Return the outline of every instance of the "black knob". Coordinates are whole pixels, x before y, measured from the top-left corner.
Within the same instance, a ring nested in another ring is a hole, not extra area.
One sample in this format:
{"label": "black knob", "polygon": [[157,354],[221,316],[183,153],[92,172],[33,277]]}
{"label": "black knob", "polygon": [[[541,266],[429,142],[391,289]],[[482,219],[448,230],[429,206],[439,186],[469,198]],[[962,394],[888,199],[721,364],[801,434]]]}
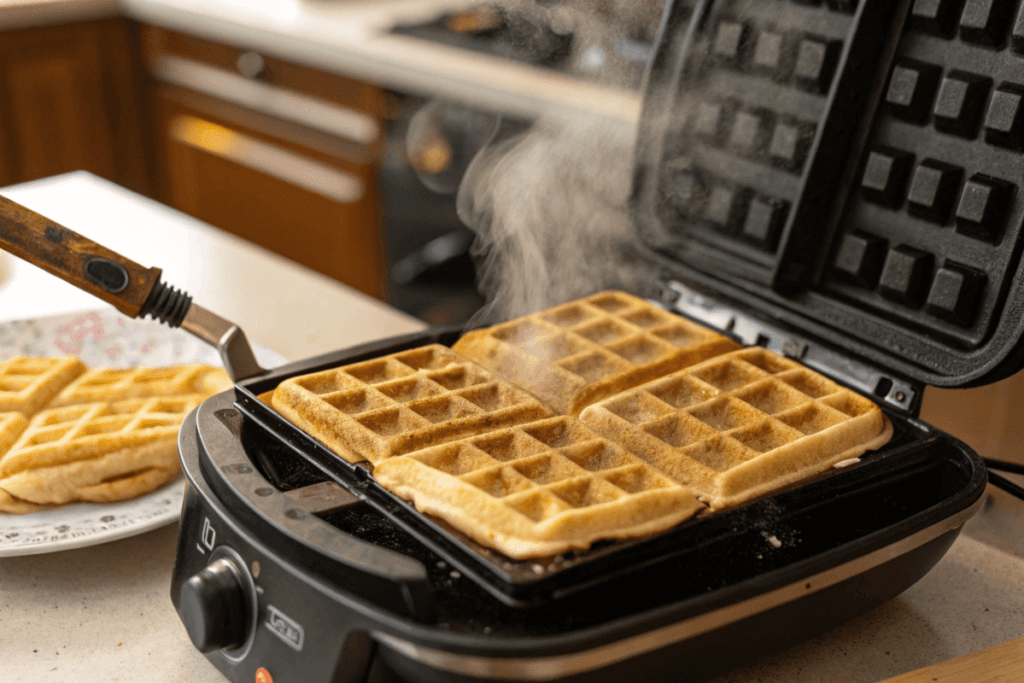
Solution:
{"label": "black knob", "polygon": [[179,602],[181,618],[195,647],[203,653],[221,649],[232,649],[244,644],[249,628],[248,601],[238,567],[230,559],[222,558],[212,563],[188,579],[181,587]]}

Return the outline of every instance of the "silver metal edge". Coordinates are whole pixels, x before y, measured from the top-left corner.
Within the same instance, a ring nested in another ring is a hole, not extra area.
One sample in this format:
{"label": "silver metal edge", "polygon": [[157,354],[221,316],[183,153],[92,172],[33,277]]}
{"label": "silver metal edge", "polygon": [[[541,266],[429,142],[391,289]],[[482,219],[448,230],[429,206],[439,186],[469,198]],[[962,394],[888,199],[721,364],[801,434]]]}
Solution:
{"label": "silver metal edge", "polygon": [[694,637],[832,586],[913,550],[949,531],[960,527],[979,510],[985,500],[983,496],[970,507],[929,527],[887,546],[826,571],[764,594],[642,634],[584,651],[545,657],[495,658],[449,652],[423,647],[386,633],[375,631],[371,635],[381,643],[414,660],[444,671],[480,678],[504,680],[513,679],[544,681],[587,672]]}

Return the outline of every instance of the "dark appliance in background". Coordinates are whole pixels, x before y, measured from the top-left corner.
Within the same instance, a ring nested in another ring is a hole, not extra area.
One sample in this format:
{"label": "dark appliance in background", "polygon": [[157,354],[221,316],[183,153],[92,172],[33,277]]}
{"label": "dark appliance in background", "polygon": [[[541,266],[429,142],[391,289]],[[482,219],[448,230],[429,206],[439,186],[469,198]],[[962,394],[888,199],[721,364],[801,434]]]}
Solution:
{"label": "dark appliance in background", "polygon": [[[474,155],[494,136],[499,125],[506,136],[529,126],[529,121],[513,120],[456,103],[400,97],[400,115],[391,122],[387,137],[381,192],[389,270],[388,303],[431,324],[465,323],[485,302],[475,288],[475,270],[469,254],[473,234],[456,215],[455,196],[461,178]],[[638,90],[651,55],[663,0],[595,1],[553,1],[504,6],[488,3],[444,14],[426,23],[395,26],[392,32],[466,51],[470,60],[475,52],[629,90]]]}
{"label": "dark appliance in background", "polygon": [[547,0],[535,2],[485,3],[443,15],[429,22],[395,26],[391,32],[447,45],[462,50],[480,53],[626,89],[638,89],[650,57],[658,21],[665,0]]}
{"label": "dark appliance in background", "polygon": [[[434,114],[444,105],[411,97],[401,97],[399,116],[389,122],[384,149],[380,193],[384,236],[388,265],[388,303],[432,325],[458,324],[467,322],[485,302],[476,287],[476,270],[469,252],[475,234],[461,222],[456,212],[456,192],[459,178],[468,163],[465,157],[483,144],[477,132],[464,128],[429,126],[435,122]],[[409,137],[410,127],[417,130],[417,120],[422,134]],[[466,110],[467,117],[484,115]]]}

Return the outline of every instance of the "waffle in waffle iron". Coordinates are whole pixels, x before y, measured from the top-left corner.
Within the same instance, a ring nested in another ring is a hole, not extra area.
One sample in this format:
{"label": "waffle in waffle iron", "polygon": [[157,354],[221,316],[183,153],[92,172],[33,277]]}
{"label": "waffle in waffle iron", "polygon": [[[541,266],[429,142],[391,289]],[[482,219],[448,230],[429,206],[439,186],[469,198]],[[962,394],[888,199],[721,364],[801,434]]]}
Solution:
{"label": "waffle in waffle iron", "polygon": [[[597,540],[641,537],[669,528],[705,509],[733,506],[805,478],[889,441],[893,429],[876,404],[795,363],[763,349],[742,350],[730,340],[627,294],[605,292],[495,327],[470,333],[450,349],[437,344],[283,381],[271,398],[276,410],[349,462],[370,461],[376,481],[423,512],[439,517],[477,542],[518,560],[586,549]],[[474,354],[483,367],[466,359],[458,351]],[[578,421],[570,413],[583,410]]]}

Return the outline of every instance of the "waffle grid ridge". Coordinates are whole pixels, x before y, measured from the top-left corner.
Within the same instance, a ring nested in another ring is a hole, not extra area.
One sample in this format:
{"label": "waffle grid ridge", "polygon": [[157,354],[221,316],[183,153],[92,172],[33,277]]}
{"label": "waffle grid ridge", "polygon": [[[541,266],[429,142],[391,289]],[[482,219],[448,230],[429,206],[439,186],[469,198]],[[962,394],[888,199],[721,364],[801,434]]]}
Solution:
{"label": "waffle grid ridge", "polygon": [[627,389],[681,367],[738,347],[720,335],[635,297],[619,292],[605,292],[493,327],[469,333],[454,345],[454,349],[530,391],[564,414],[577,414],[588,404],[615,392]]}
{"label": "waffle grid ridge", "polygon": [[527,393],[493,377],[484,370],[441,345],[432,345],[380,358],[287,380],[274,391],[273,405],[287,417],[351,462],[368,460],[375,465],[390,457],[488,430],[548,417],[552,412]]}
{"label": "waffle grid ridge", "polygon": [[16,411],[29,416],[45,406],[66,385],[86,370],[84,365],[76,357],[43,358],[16,356],[0,363],[0,411]]}
{"label": "waffle grid ridge", "polygon": [[633,454],[599,436],[572,417],[560,416],[446,444],[389,460],[376,467],[373,475],[381,484],[414,501],[417,508],[442,517],[479,540],[515,559],[574,548],[584,549],[597,539],[634,536],[638,527],[650,533],[672,527],[702,507],[689,490],[677,484]]}
{"label": "waffle grid ridge", "polygon": [[208,381],[216,382],[215,376],[224,375],[222,371],[200,364],[185,364],[158,368],[138,367],[126,369],[95,368],[86,371],[74,380],[59,393],[50,405],[55,407],[122,399],[167,396],[177,396],[193,393],[215,393],[204,384]]}
{"label": "waffle grid ridge", "polygon": [[[887,424],[876,404],[793,362],[759,348],[749,348],[707,361],[586,409],[580,419],[595,431],[616,440],[676,481],[692,487],[713,508],[736,504],[871,448]],[[831,447],[821,449],[814,446],[828,441]]]}
{"label": "waffle grid ridge", "polygon": [[6,477],[28,469],[33,469],[89,459],[103,453],[130,448],[161,439],[175,439],[184,417],[204,399],[203,394],[179,397],[159,397],[61,407],[44,410],[37,414],[5,453],[0,452],[0,477]]}

